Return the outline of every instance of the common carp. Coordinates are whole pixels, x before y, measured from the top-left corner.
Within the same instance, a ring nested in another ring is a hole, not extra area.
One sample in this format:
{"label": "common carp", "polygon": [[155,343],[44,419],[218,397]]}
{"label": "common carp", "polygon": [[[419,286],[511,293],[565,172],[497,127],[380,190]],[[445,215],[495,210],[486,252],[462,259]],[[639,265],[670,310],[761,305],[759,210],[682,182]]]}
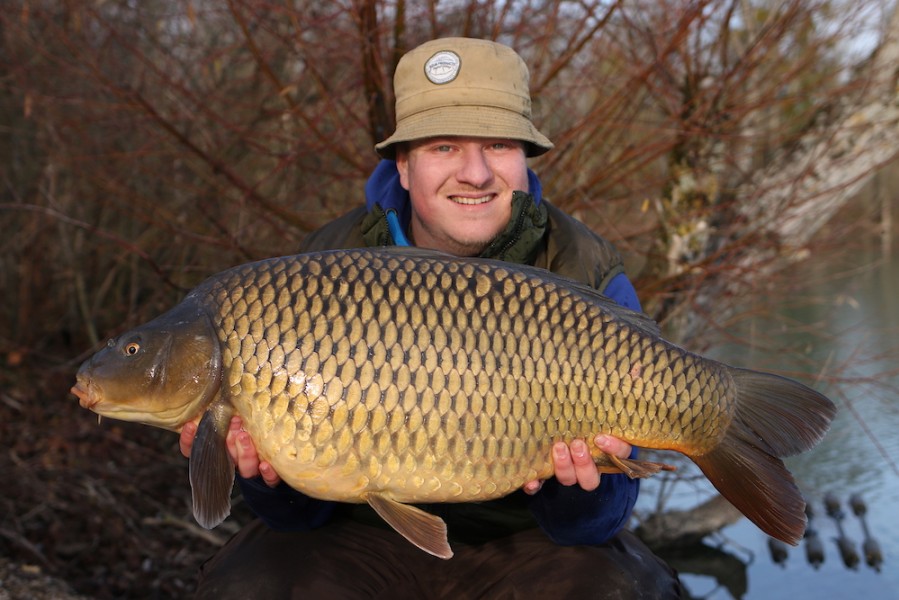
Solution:
{"label": "common carp", "polygon": [[[240,415],[260,454],[289,485],[317,499],[370,504],[391,526],[423,550],[444,558],[451,557],[444,521],[407,503],[481,501],[505,496],[531,480],[552,476],[551,444],[608,433],[639,447],[678,451],[690,457],[724,496],[767,534],[796,545],[804,533],[806,504],[780,458],[810,449],[822,438],[836,412],[833,403],[818,392],[784,377],[732,367],[687,351],[663,339],[651,318],[621,307],[593,289],[541,269],[496,261],[455,257],[413,248],[337,250],[269,259],[232,268],[204,281],[167,313],[112,340],[80,368],[73,391],[83,406],[103,416],[180,431],[185,423],[200,420],[189,466],[195,518],[204,527],[214,527],[228,516],[234,472],[224,441],[231,415]],[[633,477],[645,476],[667,466],[606,456],[593,446],[591,450],[600,472],[624,472]]]}

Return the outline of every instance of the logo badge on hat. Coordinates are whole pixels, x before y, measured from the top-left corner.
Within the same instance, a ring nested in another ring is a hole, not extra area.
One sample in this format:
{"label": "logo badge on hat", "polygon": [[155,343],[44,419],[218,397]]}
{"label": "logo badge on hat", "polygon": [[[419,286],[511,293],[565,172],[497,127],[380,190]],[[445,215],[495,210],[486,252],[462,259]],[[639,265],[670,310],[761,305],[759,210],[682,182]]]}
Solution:
{"label": "logo badge on hat", "polygon": [[424,70],[427,77],[434,84],[443,84],[451,82],[458,76],[461,65],[461,59],[457,53],[450,51],[440,51],[427,60],[424,66]]}

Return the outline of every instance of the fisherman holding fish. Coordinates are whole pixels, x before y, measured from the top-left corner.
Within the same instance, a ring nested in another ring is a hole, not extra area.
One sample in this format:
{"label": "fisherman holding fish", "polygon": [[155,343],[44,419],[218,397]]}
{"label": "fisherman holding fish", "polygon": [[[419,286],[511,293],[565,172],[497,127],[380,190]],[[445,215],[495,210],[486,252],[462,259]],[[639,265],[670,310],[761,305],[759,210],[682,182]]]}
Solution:
{"label": "fisherman holding fish", "polygon": [[[446,520],[455,556],[447,562],[421,552],[382,523],[367,505],[348,505],[313,499],[285,485],[270,463],[261,460],[239,417],[232,418],[227,443],[244,499],[260,519],[247,525],[201,569],[198,598],[246,598],[493,597],[674,598],[682,591],[675,573],[624,528],[637,497],[639,482],[622,474],[599,476],[590,453],[590,445],[624,460],[637,452],[630,445],[607,434],[552,447],[554,478],[527,482],[520,492],[489,502],[431,505],[427,509]],[[621,305],[639,311],[639,302],[614,246],[542,198],[541,182],[525,161],[548,151],[554,146],[531,122],[528,70],[520,56],[507,46],[484,40],[449,38],[427,42],[403,56],[395,73],[397,131],[375,147],[383,159],[366,184],[366,203],[305,238],[302,251],[412,245],[467,257],[486,257],[544,268],[593,287]],[[190,422],[181,430],[181,450],[189,457],[198,426]]]}
{"label": "fisherman holding fish", "polygon": [[376,147],[384,159],[366,186],[367,204],[313,233],[304,242],[305,253],[241,264],[209,277],[165,313],[110,340],[79,368],[72,391],[82,406],[98,414],[181,432],[181,452],[188,457],[194,517],[209,529],[228,518],[236,470],[245,501],[261,518],[243,529],[201,569],[198,598],[516,597],[669,598],[683,593],[677,575],[623,528],[637,496],[636,479],[673,467],[636,458],[630,445],[679,452],[690,458],[722,495],[767,535],[797,545],[806,531],[805,499],[782,459],[815,447],[837,413],[833,402],[812,388],[782,376],[738,367],[695,354],[662,338],[657,325],[642,312],[613,247],[541,198],[539,181],[524,161],[550,149],[551,143],[531,125],[527,70],[515,51],[492,42],[448,38],[423,45],[400,60],[395,77],[398,130]]}

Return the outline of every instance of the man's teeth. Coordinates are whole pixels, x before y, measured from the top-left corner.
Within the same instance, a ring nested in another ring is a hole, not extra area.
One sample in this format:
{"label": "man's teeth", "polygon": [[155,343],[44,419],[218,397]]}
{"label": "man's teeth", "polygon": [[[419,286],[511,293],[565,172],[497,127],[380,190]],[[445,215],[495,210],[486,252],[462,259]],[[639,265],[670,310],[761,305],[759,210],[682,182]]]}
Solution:
{"label": "man's teeth", "polygon": [[488,202],[492,199],[493,195],[487,195],[483,196],[474,198],[468,197],[452,196],[451,198],[454,202],[465,205],[476,205]]}

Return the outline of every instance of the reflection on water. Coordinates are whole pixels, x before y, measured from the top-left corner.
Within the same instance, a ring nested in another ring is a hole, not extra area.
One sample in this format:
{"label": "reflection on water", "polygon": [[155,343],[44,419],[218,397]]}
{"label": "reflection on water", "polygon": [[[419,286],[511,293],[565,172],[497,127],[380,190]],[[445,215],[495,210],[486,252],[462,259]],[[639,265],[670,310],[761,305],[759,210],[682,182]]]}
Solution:
{"label": "reflection on water", "polygon": [[[790,374],[806,374],[839,405],[839,412],[825,440],[812,451],[786,460],[812,510],[809,534],[798,547],[786,547],[786,554],[769,546],[768,538],[745,518],[707,539],[701,545],[663,557],[678,570],[693,597],[719,600],[788,598],[794,600],[861,597],[865,600],[899,598],[899,466],[899,336],[899,257],[888,263],[860,272],[848,279],[823,278],[804,302],[792,302],[777,315],[756,319],[747,326],[746,335],[755,337],[752,345],[723,347],[717,355],[731,363]],[[645,480],[637,510],[654,511],[662,493],[667,508],[687,508],[698,504],[715,490],[700,478],[674,487],[661,480]],[[802,265],[805,270],[818,268],[824,274],[830,266]],[[861,516],[850,498],[864,505]],[[870,558],[879,549],[879,559]]]}
{"label": "reflection on water", "polygon": [[[682,548],[664,555],[665,560],[684,577],[685,583],[689,585],[684,574],[694,574],[713,579],[715,587],[727,593],[724,597],[735,598],[743,598],[748,590],[746,558],[738,556],[724,549],[703,544],[698,544],[694,546]],[[695,594],[694,586],[690,585],[690,591]]]}

